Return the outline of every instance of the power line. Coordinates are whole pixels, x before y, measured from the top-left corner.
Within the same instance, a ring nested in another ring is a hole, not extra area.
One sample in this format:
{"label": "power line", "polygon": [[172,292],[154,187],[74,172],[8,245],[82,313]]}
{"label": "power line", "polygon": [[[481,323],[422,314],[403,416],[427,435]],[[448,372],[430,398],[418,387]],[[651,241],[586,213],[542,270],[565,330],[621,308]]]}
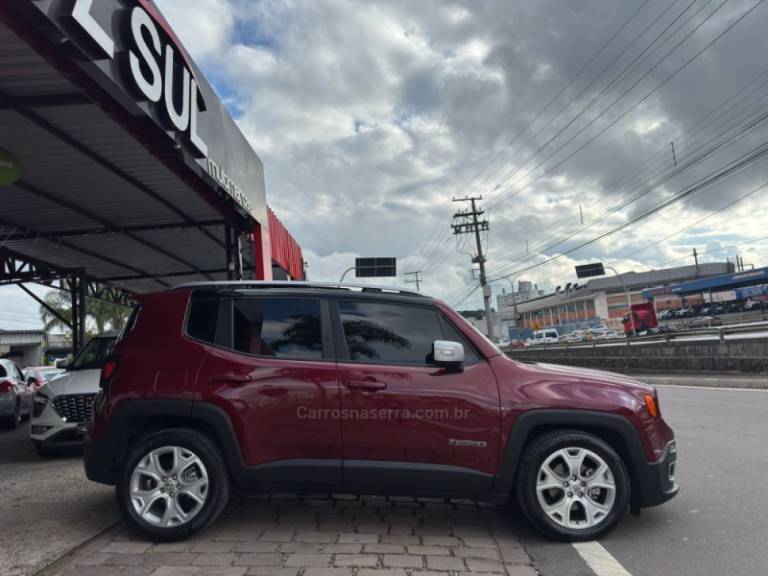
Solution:
{"label": "power line", "polygon": [[[601,130],[552,167],[547,170],[534,181],[518,191],[515,195],[530,188],[532,184],[549,174],[602,135],[609,129],[614,126],[638,106],[672,79],[754,10],[766,0],[757,0],[759,1],[746,11],[715,37],[656,86]],[[705,18],[659,61],[601,112],[580,129],[557,149],[548,155],[522,177],[526,177],[535,171],[582,133],[589,128],[619,101],[623,98],[663,62],[684,42],[715,14],[728,0],[723,0],[718,7]],[[496,206],[513,189],[510,187],[490,200],[488,207]]]}
{"label": "power line", "polygon": [[[507,150],[520,138],[573,83],[595,60],[607,47],[629,24],[642,10],[651,0],[645,0],[641,5],[599,48],[579,70],[541,110],[536,115],[502,150],[495,155],[493,159],[463,185],[457,194],[463,193],[469,185],[482,175],[496,160],[501,154]],[[427,247],[434,236],[435,232],[440,229],[439,221],[433,228],[423,246]],[[438,247],[450,237],[446,232],[436,244]],[[426,262],[430,260],[425,256],[423,260]],[[668,9],[663,11],[659,17],[668,11]],[[596,78],[586,85],[591,85]],[[673,4],[679,1],[675,0]]]}
{"label": "power line", "polygon": [[682,199],[695,194],[722,179],[732,176],[758,160],[768,155],[768,143],[763,143],[735,161],[730,163],[717,172],[712,174],[667,200],[659,204],[624,223],[587,241],[538,263],[505,275],[503,277],[520,274],[552,262],[595,243],[617,232],[627,228],[643,220],[662,209]]}

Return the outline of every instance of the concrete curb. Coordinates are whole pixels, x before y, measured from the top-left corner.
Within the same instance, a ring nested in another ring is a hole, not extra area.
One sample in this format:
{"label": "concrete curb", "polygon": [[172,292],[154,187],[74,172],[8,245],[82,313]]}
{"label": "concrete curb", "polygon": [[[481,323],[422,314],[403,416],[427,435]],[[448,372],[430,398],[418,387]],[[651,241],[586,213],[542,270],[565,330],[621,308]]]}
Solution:
{"label": "concrete curb", "polygon": [[694,386],[699,387],[722,388],[763,389],[768,389],[768,376],[740,376],[726,375],[722,376],[712,375],[673,375],[667,376],[635,373],[627,375],[642,381],[654,385],[679,386]]}

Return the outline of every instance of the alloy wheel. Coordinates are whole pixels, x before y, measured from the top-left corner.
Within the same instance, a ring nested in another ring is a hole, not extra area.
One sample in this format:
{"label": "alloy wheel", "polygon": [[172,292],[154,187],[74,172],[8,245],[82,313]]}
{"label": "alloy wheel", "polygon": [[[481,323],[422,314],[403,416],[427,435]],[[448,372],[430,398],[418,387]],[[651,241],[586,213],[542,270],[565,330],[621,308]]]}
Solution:
{"label": "alloy wheel", "polygon": [[139,460],[131,475],[129,488],[131,503],[136,513],[147,523],[156,527],[166,528],[182,526],[191,521],[203,508],[208,497],[209,485],[208,473],[202,460],[191,450],[178,446],[164,446],[152,450]]}
{"label": "alloy wheel", "polygon": [[542,510],[552,521],[563,527],[570,529],[589,529],[595,527],[607,518],[613,508],[616,498],[616,484],[610,468],[604,459],[593,451],[582,447],[566,447],[553,452],[542,463],[537,474],[536,495]]}

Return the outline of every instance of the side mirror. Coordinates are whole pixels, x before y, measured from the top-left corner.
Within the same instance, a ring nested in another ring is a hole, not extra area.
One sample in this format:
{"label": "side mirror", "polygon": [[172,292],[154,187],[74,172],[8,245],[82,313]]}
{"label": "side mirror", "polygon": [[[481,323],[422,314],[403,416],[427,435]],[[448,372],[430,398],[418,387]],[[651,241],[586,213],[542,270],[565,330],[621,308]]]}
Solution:
{"label": "side mirror", "polygon": [[459,368],[464,361],[464,348],[462,344],[457,342],[437,340],[433,344],[433,361],[435,365],[450,368]]}
{"label": "side mirror", "polygon": [[72,359],[69,357],[61,359],[57,359],[55,362],[55,367],[61,369],[68,369],[72,363]]}
{"label": "side mirror", "polygon": [[33,376],[29,376],[26,381],[27,385],[29,386],[33,386],[37,385],[37,379]]}

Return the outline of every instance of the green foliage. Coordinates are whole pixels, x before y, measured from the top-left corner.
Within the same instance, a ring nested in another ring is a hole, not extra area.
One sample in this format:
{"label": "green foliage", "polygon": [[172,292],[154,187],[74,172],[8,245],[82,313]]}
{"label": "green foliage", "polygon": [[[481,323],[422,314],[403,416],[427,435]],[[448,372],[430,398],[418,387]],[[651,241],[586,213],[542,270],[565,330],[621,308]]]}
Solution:
{"label": "green foliage", "polygon": [[[88,335],[90,337],[111,330],[120,330],[130,314],[130,309],[128,308],[93,298],[86,298],[86,304]],[[57,290],[51,290],[43,298],[47,305],[68,321],[71,321],[71,300],[68,292]],[[45,332],[60,329],[65,332],[70,332],[69,327],[49,309],[41,305],[39,309]],[[90,330],[95,327],[95,331]]]}

